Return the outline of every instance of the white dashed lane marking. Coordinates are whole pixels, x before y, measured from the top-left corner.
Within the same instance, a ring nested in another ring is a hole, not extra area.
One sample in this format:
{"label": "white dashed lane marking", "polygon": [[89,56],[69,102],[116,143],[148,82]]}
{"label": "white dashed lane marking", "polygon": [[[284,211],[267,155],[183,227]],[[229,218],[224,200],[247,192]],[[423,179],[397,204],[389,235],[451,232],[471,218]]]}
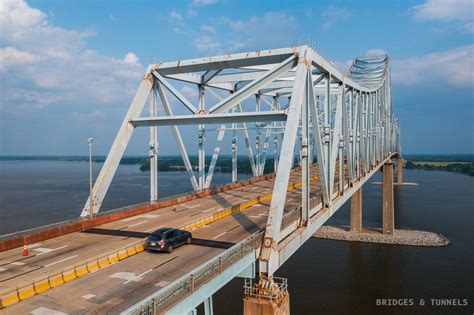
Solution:
{"label": "white dashed lane marking", "polygon": [[128,227],[132,227],[140,225],[149,221],[142,221],[128,226]]}
{"label": "white dashed lane marking", "polygon": [[151,219],[159,217],[161,215],[153,214],[142,214],[144,215],[139,215],[124,219],[123,219],[120,221],[126,222],[141,218],[144,219]]}
{"label": "white dashed lane marking", "polygon": [[212,239],[216,239],[223,235],[227,233],[228,232],[224,232],[220,234],[212,238]]}
{"label": "white dashed lane marking", "polygon": [[23,262],[12,262],[11,265],[21,266],[26,264]]}
{"label": "white dashed lane marking", "polygon": [[63,262],[67,260],[72,259],[76,257],[78,257],[78,255],[73,255],[75,256],[71,256],[55,262],[45,265],[44,267],[49,267],[59,263]]}

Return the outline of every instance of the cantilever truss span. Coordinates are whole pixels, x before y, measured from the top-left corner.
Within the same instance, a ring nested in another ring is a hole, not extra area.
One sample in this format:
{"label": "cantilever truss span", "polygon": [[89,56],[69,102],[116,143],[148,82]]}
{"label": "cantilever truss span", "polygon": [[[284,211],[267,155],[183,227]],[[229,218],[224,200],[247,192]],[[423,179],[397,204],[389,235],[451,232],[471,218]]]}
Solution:
{"label": "cantilever truss span", "polygon": [[[117,134],[106,160],[93,188],[91,206],[89,198],[81,214],[82,218],[98,212],[118,166],[135,128],[145,126],[150,127],[150,202],[157,200],[157,161],[158,147],[157,126],[169,125],[175,139],[194,190],[202,190],[210,187],[226,130],[232,131],[232,180],[237,181],[237,132],[241,130],[254,177],[262,175],[271,141],[274,148],[274,166],[276,177],[260,260],[262,262],[270,261],[280,238],[280,231],[290,172],[295,160],[295,154],[301,160],[302,174],[302,225],[309,225],[310,201],[310,176],[310,166],[315,159],[318,163],[317,174],[320,178],[323,205],[330,208],[336,194],[345,191],[336,185],[350,185],[396,152],[400,152],[400,123],[394,116],[391,98],[388,55],[354,59],[348,73],[344,73],[310,46],[302,46],[152,64],[148,68]],[[192,166],[178,125],[197,125],[199,161],[197,177]],[[208,126],[218,124],[216,144],[206,175],[204,143]],[[180,88],[180,84],[193,84],[198,92],[197,101],[190,100]],[[149,100],[150,106],[149,116],[141,116],[145,105]],[[158,116],[158,104],[161,104],[164,115]]]}

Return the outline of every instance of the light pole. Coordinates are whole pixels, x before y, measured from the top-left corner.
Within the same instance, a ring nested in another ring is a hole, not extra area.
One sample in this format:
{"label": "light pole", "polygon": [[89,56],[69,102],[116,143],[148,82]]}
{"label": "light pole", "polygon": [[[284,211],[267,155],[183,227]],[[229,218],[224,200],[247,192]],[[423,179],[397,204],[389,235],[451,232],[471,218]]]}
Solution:
{"label": "light pole", "polygon": [[89,184],[90,188],[89,207],[90,217],[94,216],[93,215],[93,197],[92,193],[93,189],[92,180],[92,148],[93,138],[89,138],[88,140],[89,148],[89,173],[90,177]]}

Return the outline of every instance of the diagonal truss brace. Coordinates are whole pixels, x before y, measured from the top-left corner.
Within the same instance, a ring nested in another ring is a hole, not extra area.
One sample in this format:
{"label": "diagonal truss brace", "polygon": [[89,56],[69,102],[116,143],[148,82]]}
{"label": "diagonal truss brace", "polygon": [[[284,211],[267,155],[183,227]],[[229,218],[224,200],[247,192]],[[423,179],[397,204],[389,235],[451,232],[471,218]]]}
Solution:
{"label": "diagonal truss brace", "polygon": [[[194,173],[183,141],[181,135],[177,126],[171,126],[171,129],[176,141],[186,169],[192,185],[194,190],[200,190]],[[164,108],[165,112],[168,116],[172,116],[173,114],[169,103],[160,82],[158,82],[157,85],[158,92]]]}
{"label": "diagonal truss brace", "polygon": [[132,101],[128,111],[123,121],[105,161],[93,187],[92,194],[92,207],[90,206],[91,196],[88,198],[80,216],[85,217],[95,214],[99,211],[106,193],[110,185],[134,130],[134,126],[128,122],[139,117],[149,96],[153,85],[151,76],[146,76],[142,81]]}
{"label": "diagonal truss brace", "polygon": [[[264,237],[264,241],[260,257],[261,266],[268,270],[272,269],[268,264],[273,262],[271,257],[276,255],[275,250],[277,245],[280,240],[280,229],[282,220],[291,168],[297,135],[305,89],[308,69],[305,57],[306,50],[304,49],[300,54],[296,71],[295,82],[289,108],[285,131],[283,139],[280,160],[278,165],[270,208]],[[261,271],[266,272],[266,270]]]}

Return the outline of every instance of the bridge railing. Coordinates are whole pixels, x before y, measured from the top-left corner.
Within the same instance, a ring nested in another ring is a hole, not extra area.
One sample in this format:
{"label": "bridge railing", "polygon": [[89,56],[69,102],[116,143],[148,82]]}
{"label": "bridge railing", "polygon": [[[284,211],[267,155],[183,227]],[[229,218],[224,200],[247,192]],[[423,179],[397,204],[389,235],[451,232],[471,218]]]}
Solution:
{"label": "bridge railing", "polygon": [[[128,313],[144,315],[159,314],[163,313],[191,294],[205,284],[233,265],[248,254],[256,250],[262,246],[264,231],[259,231],[225,251],[210,261],[178,279],[163,289],[159,291],[146,302]],[[282,220],[281,231],[290,226],[296,222],[298,226],[301,219],[301,207],[296,207],[285,214]],[[321,195],[316,195],[310,199],[310,204],[311,208],[316,207],[321,201]]]}
{"label": "bridge railing", "polygon": [[131,314],[137,314],[144,315],[162,313],[169,309],[183,299],[217,276],[237,262],[245,256],[260,247],[263,241],[263,230],[250,236],[241,242],[235,245],[213,259],[205,265],[201,266],[172,283],[164,289],[159,291],[156,295],[147,302],[131,312]]}

